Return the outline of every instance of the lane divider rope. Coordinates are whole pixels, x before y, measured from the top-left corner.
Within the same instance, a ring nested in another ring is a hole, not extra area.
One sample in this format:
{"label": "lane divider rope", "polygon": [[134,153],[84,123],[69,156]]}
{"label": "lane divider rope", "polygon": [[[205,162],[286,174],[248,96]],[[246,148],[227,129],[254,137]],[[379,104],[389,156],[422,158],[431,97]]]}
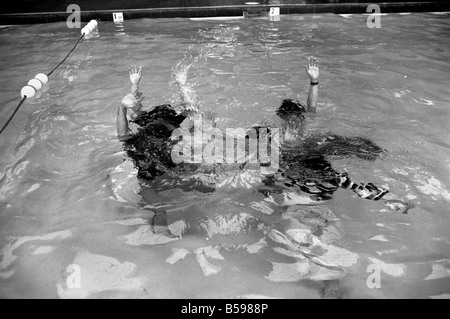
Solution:
{"label": "lane divider rope", "polygon": [[48,83],[48,77],[60,66],[64,63],[69,56],[75,49],[81,40],[86,35],[90,33],[98,26],[98,22],[95,20],[91,20],[81,31],[81,35],[77,42],[76,42],[74,46],[59,64],[55,67],[46,75],[42,73],[37,74],[34,79],[32,79],[22,88],[21,93],[21,100],[14,110],[12,114],[4,125],[0,131],[0,134],[2,134],[9,124],[19,109],[23,104],[27,98],[31,98],[35,96],[38,91],[45,85]]}

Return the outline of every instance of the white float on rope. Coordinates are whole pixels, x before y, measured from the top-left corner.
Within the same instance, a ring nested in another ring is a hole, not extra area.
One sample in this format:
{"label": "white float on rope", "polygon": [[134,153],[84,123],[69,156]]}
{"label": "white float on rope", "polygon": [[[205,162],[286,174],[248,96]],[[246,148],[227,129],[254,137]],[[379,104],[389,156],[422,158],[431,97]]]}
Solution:
{"label": "white float on rope", "polygon": [[34,78],[35,79],[31,79],[27,84],[28,85],[34,87],[36,91],[39,91],[42,87],[43,86],[42,82],[38,79]]}
{"label": "white float on rope", "polygon": [[35,79],[37,79],[44,85],[48,83],[48,77],[47,75],[43,73],[40,73],[35,76]]}
{"label": "white float on rope", "polygon": [[35,96],[36,92],[35,88],[31,86],[27,85],[21,89],[21,96],[23,99],[26,95],[27,98],[31,98]]}

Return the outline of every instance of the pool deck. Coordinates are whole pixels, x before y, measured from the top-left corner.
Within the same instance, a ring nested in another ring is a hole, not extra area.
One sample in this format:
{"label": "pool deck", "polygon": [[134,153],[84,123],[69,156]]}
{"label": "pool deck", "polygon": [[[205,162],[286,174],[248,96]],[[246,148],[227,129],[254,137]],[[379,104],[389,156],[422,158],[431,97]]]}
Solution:
{"label": "pool deck", "polygon": [[[72,12],[66,12],[69,4],[77,4],[80,8],[81,21],[85,22],[95,18],[104,21],[113,21],[112,12],[122,12],[124,19],[153,18],[191,18],[229,16],[243,16],[244,12],[249,11],[255,13],[268,11],[270,7],[280,7],[280,14],[325,13],[367,13],[367,7],[371,2],[349,0],[344,3],[320,3],[328,0],[316,1],[282,0],[259,0],[259,5],[246,5],[247,0],[112,0],[108,1],[96,0],[16,0],[3,9],[0,15],[0,25],[46,23],[51,22],[66,21]],[[389,2],[377,3],[380,7],[382,13],[397,12],[435,12],[450,11],[450,2],[441,0],[424,2],[412,1],[406,2]]]}

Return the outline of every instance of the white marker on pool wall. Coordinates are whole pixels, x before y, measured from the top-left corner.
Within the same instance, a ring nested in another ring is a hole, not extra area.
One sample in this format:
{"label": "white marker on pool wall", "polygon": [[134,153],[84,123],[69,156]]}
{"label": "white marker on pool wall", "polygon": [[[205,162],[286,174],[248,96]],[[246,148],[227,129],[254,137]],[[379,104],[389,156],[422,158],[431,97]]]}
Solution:
{"label": "white marker on pool wall", "polygon": [[269,20],[272,21],[280,21],[280,8],[278,7],[271,7],[269,13]]}
{"label": "white marker on pool wall", "polygon": [[270,16],[279,16],[280,14],[280,8],[278,7],[271,7],[269,13]]}
{"label": "white marker on pool wall", "polygon": [[123,13],[121,12],[116,12],[114,13],[113,14],[113,19],[114,23],[123,23],[124,19],[123,18]]}

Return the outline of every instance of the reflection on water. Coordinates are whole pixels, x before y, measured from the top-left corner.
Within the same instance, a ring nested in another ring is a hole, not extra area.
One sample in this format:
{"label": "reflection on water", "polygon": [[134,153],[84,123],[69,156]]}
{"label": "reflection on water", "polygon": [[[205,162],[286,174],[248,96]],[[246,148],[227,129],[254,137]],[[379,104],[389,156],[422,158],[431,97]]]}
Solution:
{"label": "reflection on water", "polygon": [[[159,298],[214,297],[255,297],[319,298],[322,279],[339,277],[350,298],[448,297],[450,274],[449,202],[448,119],[448,43],[442,35],[450,26],[446,15],[419,14],[383,16],[383,27],[376,31],[365,26],[366,16],[343,16],[327,15],[282,16],[280,22],[258,19],[224,21],[146,20],[127,21],[123,24],[102,23],[92,38],[83,40],[64,65],[52,75],[48,88],[41,97],[27,102],[2,136],[0,154],[0,295],[4,297],[155,297]],[[346,191],[337,191],[332,200],[320,205],[304,205],[302,209],[287,211],[252,189],[259,178],[250,171],[242,175],[233,175],[214,193],[167,187],[161,190],[138,183],[134,169],[116,138],[115,115],[118,103],[129,90],[127,69],[132,64],[143,64],[141,88],[145,95],[145,108],[179,100],[179,93],[173,81],[177,75],[187,74],[187,84],[201,108],[215,110],[220,127],[248,127],[256,123],[273,123],[275,109],[285,97],[306,100],[308,83],[304,70],[305,58],[311,55],[319,56],[321,63],[321,82],[318,114],[308,122],[310,132],[368,137],[389,152],[382,161],[368,162],[353,158],[332,159],[333,167],[339,171],[347,171],[355,182],[370,182],[388,188],[400,197],[414,202],[416,206],[407,216],[390,213],[377,202],[363,200]],[[2,96],[1,119],[7,118],[16,103],[17,91],[25,80],[54,66],[78,37],[62,23],[13,27],[0,30],[0,60]],[[381,288],[369,289],[367,268],[374,264],[381,272]],[[70,288],[68,265],[80,266],[80,288]]]}
{"label": "reflection on water", "polygon": [[115,22],[115,35],[117,36],[126,35],[124,22]]}

